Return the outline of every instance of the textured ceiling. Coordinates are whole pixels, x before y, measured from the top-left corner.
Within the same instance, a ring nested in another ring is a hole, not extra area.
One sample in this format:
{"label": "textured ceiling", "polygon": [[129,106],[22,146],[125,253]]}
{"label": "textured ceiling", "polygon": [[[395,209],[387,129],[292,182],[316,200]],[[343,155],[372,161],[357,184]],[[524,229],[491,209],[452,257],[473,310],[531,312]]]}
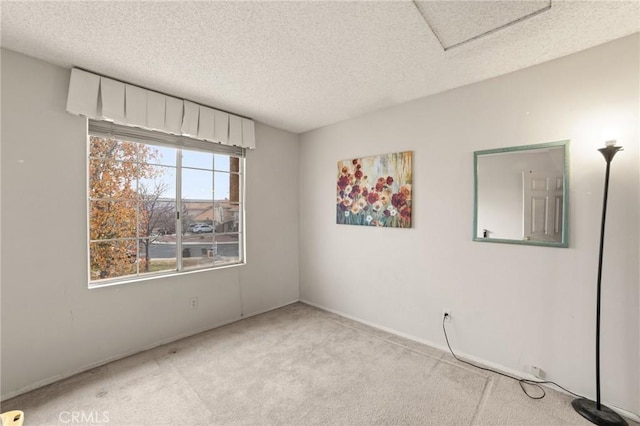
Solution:
{"label": "textured ceiling", "polygon": [[[270,125],[296,132],[304,132],[382,108],[500,75],[556,58],[640,31],[640,1],[554,1],[549,10],[446,52],[420,12],[429,13],[451,42],[501,24],[513,11],[505,6],[510,2],[476,1],[417,2],[405,1],[297,1],[223,2],[217,1],[173,2],[109,1],[1,2],[1,43],[4,47],[66,67],[78,66],[98,73],[245,116]],[[527,2],[517,2],[522,10],[527,11]]]}

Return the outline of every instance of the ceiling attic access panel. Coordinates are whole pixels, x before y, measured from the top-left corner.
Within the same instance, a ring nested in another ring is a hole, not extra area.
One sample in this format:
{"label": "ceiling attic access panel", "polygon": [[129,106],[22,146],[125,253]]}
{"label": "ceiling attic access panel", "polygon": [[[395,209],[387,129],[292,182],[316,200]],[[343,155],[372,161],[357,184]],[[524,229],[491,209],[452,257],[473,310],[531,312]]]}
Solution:
{"label": "ceiling attic access panel", "polygon": [[530,0],[526,1],[414,1],[414,3],[437,38],[445,51],[449,50],[508,27],[519,23],[551,9],[551,0]]}

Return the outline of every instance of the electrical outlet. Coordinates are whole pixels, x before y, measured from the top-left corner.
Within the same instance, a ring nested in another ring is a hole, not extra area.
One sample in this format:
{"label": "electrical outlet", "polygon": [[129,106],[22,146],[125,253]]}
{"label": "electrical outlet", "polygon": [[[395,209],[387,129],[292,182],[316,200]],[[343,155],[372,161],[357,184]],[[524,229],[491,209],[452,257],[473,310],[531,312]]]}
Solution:
{"label": "electrical outlet", "polygon": [[450,322],[452,321],[452,317],[451,310],[447,308],[443,308],[442,313],[442,319],[443,317],[445,322]]}
{"label": "electrical outlet", "polygon": [[530,373],[534,376],[538,378],[542,378],[542,371],[540,367],[533,365],[532,364],[529,368]]}
{"label": "electrical outlet", "polygon": [[196,297],[194,297],[190,299],[190,307],[193,309],[197,309],[198,307],[198,298]]}

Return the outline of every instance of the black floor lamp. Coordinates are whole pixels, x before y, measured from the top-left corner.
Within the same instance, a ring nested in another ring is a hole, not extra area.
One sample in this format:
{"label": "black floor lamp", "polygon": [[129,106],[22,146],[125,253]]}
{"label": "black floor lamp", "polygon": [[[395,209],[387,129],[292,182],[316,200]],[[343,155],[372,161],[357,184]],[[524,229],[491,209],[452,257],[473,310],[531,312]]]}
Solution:
{"label": "black floor lamp", "polygon": [[615,145],[616,141],[607,141],[605,147],[598,150],[602,153],[606,162],[606,166],[603,203],[602,213],[598,268],[597,283],[596,333],[596,401],[583,398],[574,399],[572,402],[574,409],[585,418],[595,424],[603,426],[627,426],[627,422],[615,412],[609,408],[601,404],[600,389],[600,322],[601,300],[601,283],[605,226],[608,192],[610,169],[610,165],[613,158],[618,151],[622,150],[622,147]]}

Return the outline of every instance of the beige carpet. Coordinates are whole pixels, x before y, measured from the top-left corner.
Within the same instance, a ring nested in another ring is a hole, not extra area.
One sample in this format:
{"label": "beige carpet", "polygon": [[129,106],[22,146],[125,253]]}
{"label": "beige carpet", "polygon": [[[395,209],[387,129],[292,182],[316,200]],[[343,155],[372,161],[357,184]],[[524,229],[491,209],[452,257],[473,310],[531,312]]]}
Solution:
{"label": "beige carpet", "polygon": [[522,393],[517,382],[460,364],[445,353],[303,304],[297,304],[241,321],[103,366],[17,397],[2,404],[2,411],[20,409],[25,412],[25,425],[98,424],[121,425],[310,425],[591,425],[572,410],[571,398],[555,391],[548,391],[545,400],[531,400]]}

